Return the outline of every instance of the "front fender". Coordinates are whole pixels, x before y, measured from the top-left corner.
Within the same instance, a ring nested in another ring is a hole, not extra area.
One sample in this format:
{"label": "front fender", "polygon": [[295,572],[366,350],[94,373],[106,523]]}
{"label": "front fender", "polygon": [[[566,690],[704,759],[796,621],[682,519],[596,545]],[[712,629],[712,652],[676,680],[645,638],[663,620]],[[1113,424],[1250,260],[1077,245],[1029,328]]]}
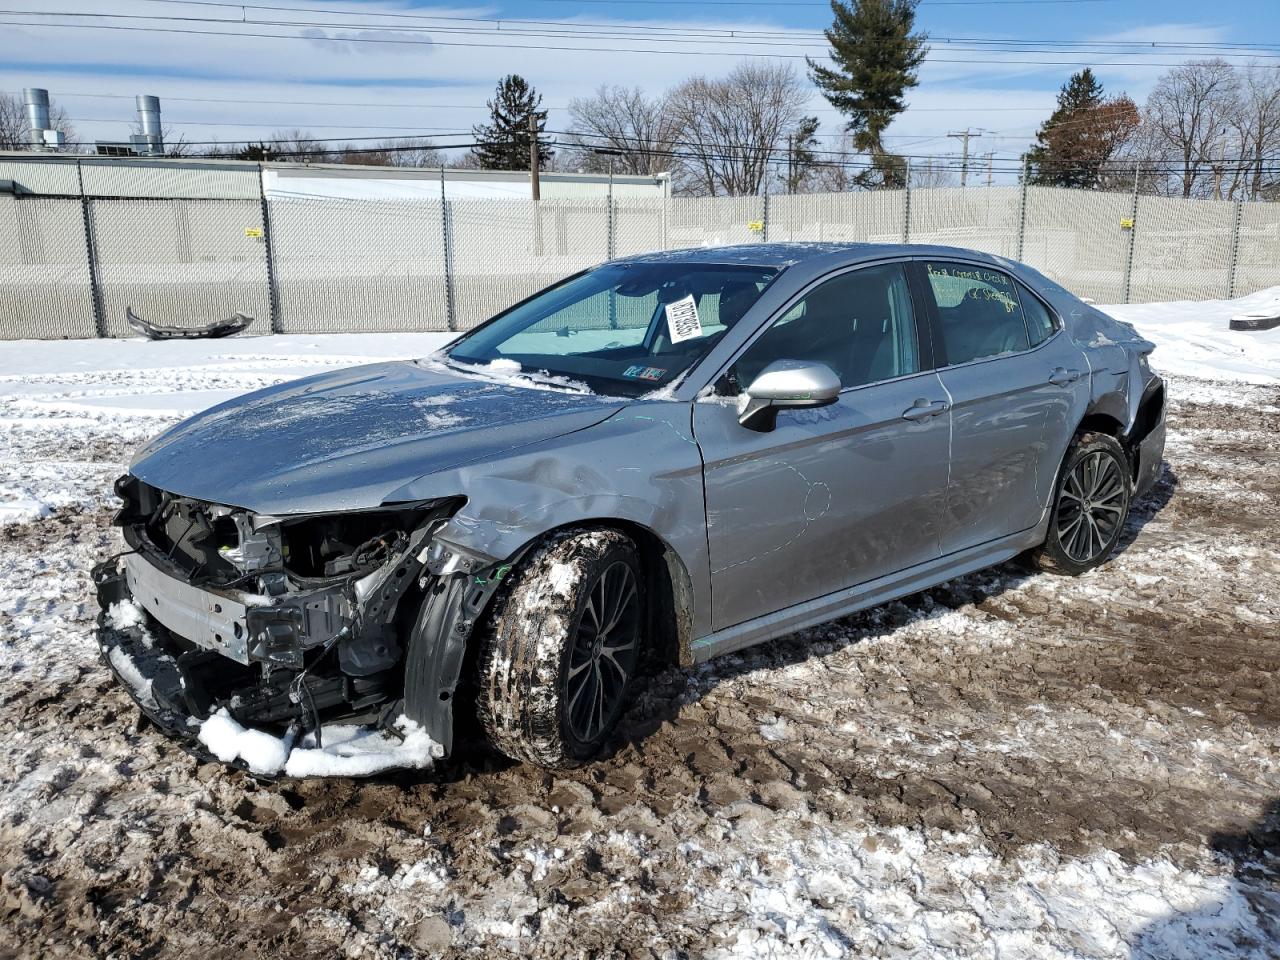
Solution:
{"label": "front fender", "polygon": [[502,457],[432,474],[402,488],[395,499],[418,500],[431,490],[451,490],[467,501],[433,537],[434,558],[427,563],[434,580],[416,626],[406,667],[406,712],[447,748],[452,740],[452,698],[461,674],[468,638],[499,582],[527,548],[552,531],[572,525],[630,524],[660,548],[671,581],[678,641],[683,654],[691,638],[710,632],[710,584],[701,454],[691,432],[691,404],[683,402],[657,401],[635,404],[598,425],[515,451]]}

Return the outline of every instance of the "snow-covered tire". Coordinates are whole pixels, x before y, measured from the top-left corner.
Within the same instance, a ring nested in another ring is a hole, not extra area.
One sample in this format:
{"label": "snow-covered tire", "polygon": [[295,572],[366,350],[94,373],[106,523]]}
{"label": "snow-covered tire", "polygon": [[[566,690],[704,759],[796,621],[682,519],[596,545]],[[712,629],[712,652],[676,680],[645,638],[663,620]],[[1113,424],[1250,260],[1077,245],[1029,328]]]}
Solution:
{"label": "snow-covered tire", "polygon": [[1130,463],[1122,445],[1112,436],[1094,431],[1077,434],[1067,452],[1057,481],[1045,543],[1029,553],[1034,565],[1047,572],[1077,576],[1097,567],[1108,559],[1123,533],[1132,494]]}
{"label": "snow-covered tire", "polygon": [[[595,756],[617,723],[637,664],[646,620],[644,586],[636,545],[620,531],[605,529],[575,529],[557,533],[531,551],[509,577],[482,632],[479,652],[477,714],[491,745],[509,758],[551,768],[574,766]],[[583,708],[589,695],[594,712],[584,720]],[[618,610],[606,606],[616,596]]]}

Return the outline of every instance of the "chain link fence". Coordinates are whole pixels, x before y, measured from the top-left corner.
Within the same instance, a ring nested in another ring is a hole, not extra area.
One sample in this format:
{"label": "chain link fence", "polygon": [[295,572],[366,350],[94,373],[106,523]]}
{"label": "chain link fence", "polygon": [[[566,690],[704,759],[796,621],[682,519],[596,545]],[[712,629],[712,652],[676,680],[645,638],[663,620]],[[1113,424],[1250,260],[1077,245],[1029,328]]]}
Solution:
{"label": "chain link fence", "polygon": [[346,332],[373,329],[388,331],[449,330],[442,202],[438,200],[378,201],[291,198],[267,201],[272,269],[277,304],[276,329],[280,332]]}
{"label": "chain link fence", "polygon": [[[601,261],[651,251],[772,241],[913,242],[972,248],[1027,262],[1082,296],[1104,303],[1237,296],[1280,283],[1280,203],[1155,198],[1124,189],[1080,190],[1035,186],[941,187],[786,196],[562,199],[360,199],[267,197],[259,164],[203,161],[0,156],[0,186],[9,180],[12,192],[0,195],[0,339],[126,336],[125,309],[160,323],[195,326],[242,312],[257,318],[256,332],[442,331],[467,329],[557,280]],[[574,324],[625,327],[632,321],[611,305]]]}

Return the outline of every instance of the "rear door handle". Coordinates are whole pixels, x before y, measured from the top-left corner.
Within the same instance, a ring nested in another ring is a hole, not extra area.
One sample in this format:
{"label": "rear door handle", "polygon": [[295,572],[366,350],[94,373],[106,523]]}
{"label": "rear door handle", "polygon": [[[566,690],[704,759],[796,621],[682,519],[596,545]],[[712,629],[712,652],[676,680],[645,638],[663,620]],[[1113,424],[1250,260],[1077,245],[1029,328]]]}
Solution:
{"label": "rear door handle", "polygon": [[1049,378],[1049,383],[1062,386],[1072,383],[1079,379],[1081,375],[1080,371],[1075,369],[1066,369],[1058,366],[1053,372]]}
{"label": "rear door handle", "polygon": [[902,418],[911,421],[922,421],[939,415],[946,412],[950,407],[949,402],[938,400],[931,402],[924,398],[920,398],[913,405],[903,412]]}

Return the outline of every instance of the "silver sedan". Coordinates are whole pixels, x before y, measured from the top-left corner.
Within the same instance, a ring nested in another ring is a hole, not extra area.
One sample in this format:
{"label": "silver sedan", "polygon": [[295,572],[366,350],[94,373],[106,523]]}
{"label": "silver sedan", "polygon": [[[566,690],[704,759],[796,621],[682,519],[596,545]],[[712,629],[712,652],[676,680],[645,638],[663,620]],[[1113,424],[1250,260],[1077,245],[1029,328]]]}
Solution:
{"label": "silver sedan", "polygon": [[501,313],[430,357],[334,372],[259,391],[203,412],[147,443],[117,485],[128,552],[97,567],[102,652],[149,716],[166,731],[190,740],[215,714],[293,745],[337,722],[423,732],[444,752],[453,749],[455,718],[472,711],[491,746],[511,757],[550,767],[583,762],[608,745],[642,661],[689,665],[902,596],[1026,552],[1044,569],[1076,575],[1104,563],[1120,539],[1131,500],[1153,483],[1164,446],[1164,385],[1147,364],[1152,344],[1027,266],[972,251],[919,245],[766,244],[651,254],[608,263],[572,276]]}

